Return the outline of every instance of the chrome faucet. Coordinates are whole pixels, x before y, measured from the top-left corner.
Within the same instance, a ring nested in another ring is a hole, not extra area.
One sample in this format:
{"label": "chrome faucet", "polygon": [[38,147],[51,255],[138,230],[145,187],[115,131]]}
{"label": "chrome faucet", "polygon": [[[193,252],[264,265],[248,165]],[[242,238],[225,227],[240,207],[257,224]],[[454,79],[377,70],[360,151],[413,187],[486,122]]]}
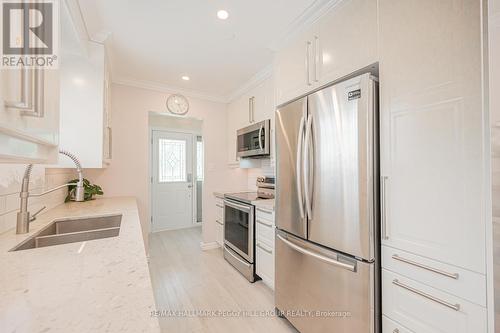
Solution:
{"label": "chrome faucet", "polygon": [[35,220],[37,215],[46,207],[43,207],[31,216],[28,210],[28,197],[39,197],[57,190],[67,186],[74,185],[76,186],[75,193],[75,201],[84,201],[84,195],[83,176],[81,164],[76,156],[64,150],[60,150],[59,153],[68,156],[75,163],[78,175],[78,183],[70,183],[58,186],[41,193],[33,194],[29,193],[29,182],[33,166],[33,164],[29,164],[26,169],[23,177],[20,195],[20,210],[17,214],[16,234],[23,234],[29,232],[29,223]]}

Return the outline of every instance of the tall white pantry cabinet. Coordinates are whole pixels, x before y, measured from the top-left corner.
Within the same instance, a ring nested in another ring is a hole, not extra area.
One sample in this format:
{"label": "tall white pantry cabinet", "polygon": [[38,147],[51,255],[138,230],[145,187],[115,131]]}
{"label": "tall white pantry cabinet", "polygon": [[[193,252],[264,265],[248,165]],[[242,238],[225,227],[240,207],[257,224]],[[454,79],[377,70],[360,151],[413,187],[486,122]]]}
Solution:
{"label": "tall white pantry cabinet", "polygon": [[[491,187],[487,178],[489,146],[487,115],[483,105],[483,2],[475,0],[343,0],[277,52],[275,65],[277,104],[282,104],[363,68],[378,67],[380,86],[380,163],[382,263],[382,292],[383,332],[451,332],[474,333],[487,331],[487,286],[486,227],[491,218],[487,193]],[[351,19],[341,24],[334,19],[346,12]],[[337,39],[342,47],[335,47]]]}

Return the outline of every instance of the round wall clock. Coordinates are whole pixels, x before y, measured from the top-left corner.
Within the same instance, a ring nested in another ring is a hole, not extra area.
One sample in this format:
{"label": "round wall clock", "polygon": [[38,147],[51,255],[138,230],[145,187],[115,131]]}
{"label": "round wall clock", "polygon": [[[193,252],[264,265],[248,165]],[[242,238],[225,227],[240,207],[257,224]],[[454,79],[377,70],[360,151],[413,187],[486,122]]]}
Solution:
{"label": "round wall clock", "polygon": [[172,114],[179,115],[183,115],[187,113],[189,109],[189,103],[186,97],[182,95],[178,94],[173,94],[168,97],[166,104],[167,108]]}

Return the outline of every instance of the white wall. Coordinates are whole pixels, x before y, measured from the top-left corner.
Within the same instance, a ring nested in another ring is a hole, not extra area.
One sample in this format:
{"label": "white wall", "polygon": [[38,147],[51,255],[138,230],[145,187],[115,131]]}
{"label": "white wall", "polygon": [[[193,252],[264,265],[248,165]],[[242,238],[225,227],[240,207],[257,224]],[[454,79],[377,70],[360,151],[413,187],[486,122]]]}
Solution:
{"label": "white wall", "polygon": [[[489,41],[489,87],[490,119],[492,126],[491,130],[492,138],[492,158],[491,162],[492,178],[492,197],[493,219],[493,235],[500,235],[500,97],[499,93],[500,89],[500,0],[489,0],[489,29],[488,33]],[[495,238],[493,251],[494,257],[494,268],[489,272],[494,271],[494,274],[498,274],[498,268],[500,265],[500,259],[498,255],[498,238]],[[495,304],[495,316],[490,316],[495,318],[495,331],[500,331],[500,303]],[[500,299],[500,286],[494,285],[494,296],[491,298],[496,300]],[[494,331],[493,324],[490,328],[490,332]],[[498,280],[498,275],[493,277]],[[493,283],[491,276],[490,283]],[[493,313],[492,308],[489,313]]]}
{"label": "white wall", "polygon": [[[111,91],[113,122],[113,157],[111,165],[105,170],[91,169],[85,170],[86,176],[96,183],[102,186],[106,196],[117,196],[126,195],[135,196],[138,202],[141,221],[146,244],[150,228],[149,215],[149,202],[150,196],[148,182],[149,173],[148,148],[149,150],[148,112],[166,112],[165,99],[173,92],[161,92],[117,84],[113,84]],[[226,161],[226,104],[211,102],[189,97],[190,109],[187,116],[203,120],[203,134],[205,146],[205,179],[203,193],[203,242],[215,242],[215,199],[212,194],[215,190],[238,190],[247,186],[246,171],[238,169],[228,169]]]}
{"label": "white wall", "polygon": [[[7,232],[15,233],[16,221],[20,203],[19,194],[20,188],[26,165],[22,165],[0,164],[0,233]],[[41,166],[35,166],[32,173],[30,185],[30,191],[37,193],[63,184],[70,180],[74,177],[74,170],[70,169],[47,169]],[[30,198],[28,208],[30,212],[34,212],[43,206],[47,206],[46,210],[40,214],[64,202],[67,193],[67,189],[62,189],[39,198]]]}

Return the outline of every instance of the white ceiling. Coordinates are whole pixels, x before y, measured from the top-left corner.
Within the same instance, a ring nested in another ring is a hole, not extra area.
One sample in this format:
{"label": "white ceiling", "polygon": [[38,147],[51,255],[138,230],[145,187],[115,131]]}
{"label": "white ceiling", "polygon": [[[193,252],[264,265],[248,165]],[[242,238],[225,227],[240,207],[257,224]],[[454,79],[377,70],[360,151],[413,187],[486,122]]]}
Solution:
{"label": "white ceiling", "polygon": [[[111,33],[110,45],[112,50],[111,59],[114,80],[135,82],[194,92],[218,99],[225,99],[256,74],[272,63],[272,47],[287,35],[303,16],[321,1],[315,0],[144,0],[79,0],[82,14],[89,35],[93,38],[105,32]],[[216,12],[220,9],[228,10],[230,17],[225,21],[217,19]],[[187,75],[192,79],[186,82],[181,79],[181,75]]]}

